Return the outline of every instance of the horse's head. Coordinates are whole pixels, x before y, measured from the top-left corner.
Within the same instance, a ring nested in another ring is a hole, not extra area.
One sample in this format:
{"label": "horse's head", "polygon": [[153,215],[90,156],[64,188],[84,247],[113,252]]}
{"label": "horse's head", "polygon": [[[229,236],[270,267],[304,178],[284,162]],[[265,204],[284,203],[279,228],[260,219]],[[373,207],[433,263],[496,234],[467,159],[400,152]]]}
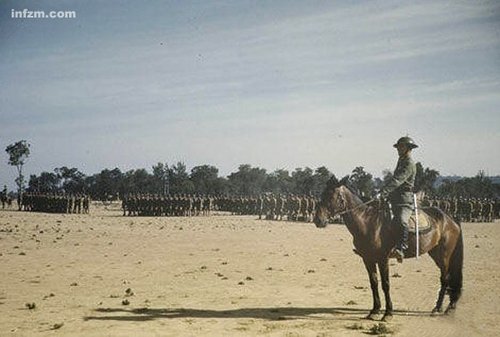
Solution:
{"label": "horse's head", "polygon": [[324,228],[328,223],[329,217],[346,210],[345,199],[343,193],[343,187],[347,182],[349,177],[347,176],[342,179],[339,182],[336,177],[333,175],[327,183],[325,188],[322,193],[321,199],[318,203],[316,209],[314,221],[315,225],[319,228]]}

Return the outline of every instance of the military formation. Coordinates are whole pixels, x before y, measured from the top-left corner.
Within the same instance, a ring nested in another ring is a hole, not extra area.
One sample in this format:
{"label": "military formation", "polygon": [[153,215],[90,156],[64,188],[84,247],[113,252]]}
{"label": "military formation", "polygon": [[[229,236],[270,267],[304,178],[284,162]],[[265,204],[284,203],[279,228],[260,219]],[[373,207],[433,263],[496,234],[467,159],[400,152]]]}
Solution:
{"label": "military formation", "polygon": [[31,193],[24,193],[20,202],[20,209],[24,211],[55,213],[78,214],[89,214],[90,196],[78,194],[76,195],[57,194]]}
{"label": "military formation", "polygon": [[500,201],[486,198],[482,199],[478,198],[426,198],[423,202],[423,206],[435,207],[439,208],[448,214],[453,218],[465,222],[491,222],[500,217]]}
{"label": "military formation", "polygon": [[[257,196],[227,196],[193,195],[185,194],[169,196],[146,194],[130,194],[122,198],[122,208],[124,216],[208,216],[215,212],[229,213],[233,215],[254,215],[261,219],[312,222],[314,217],[318,198],[311,195],[301,195],[265,193]],[[473,198],[443,198],[427,197],[422,202],[422,207],[438,207],[456,220],[464,222],[490,222],[500,218],[500,200]],[[53,193],[25,193],[20,201],[20,209],[24,211],[75,214],[89,214],[90,197],[86,195],[72,195]],[[3,208],[9,205],[7,194],[2,191],[0,197]]]}
{"label": "military formation", "polygon": [[234,214],[239,214],[258,215],[259,219],[297,221],[312,222],[318,199],[311,195],[276,194],[267,193],[254,197],[235,197],[231,198],[227,201],[229,204],[228,211]]}
{"label": "military formation", "polygon": [[183,194],[181,195],[167,196],[151,194],[130,194],[122,198],[122,205],[123,215],[134,216],[198,216],[203,215],[208,216],[214,209],[214,204],[215,198],[210,196],[190,195]]}
{"label": "military formation", "polygon": [[122,198],[122,208],[124,216],[209,216],[213,211],[222,212],[226,212],[236,215],[254,215],[259,216],[259,219],[303,221],[309,222],[313,220],[317,199],[312,196],[285,195],[279,194],[264,194],[257,196],[218,196],[190,195],[186,194],[169,196],[146,194],[131,194]]}

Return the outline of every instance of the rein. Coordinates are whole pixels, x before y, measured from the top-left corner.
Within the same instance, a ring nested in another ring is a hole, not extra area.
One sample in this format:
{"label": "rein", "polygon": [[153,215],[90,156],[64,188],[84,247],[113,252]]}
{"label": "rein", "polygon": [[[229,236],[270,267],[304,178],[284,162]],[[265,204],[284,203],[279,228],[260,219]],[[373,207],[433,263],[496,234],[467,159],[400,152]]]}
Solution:
{"label": "rein", "polygon": [[350,209],[345,210],[341,212],[334,214],[337,215],[343,215],[354,211],[359,208],[363,206],[365,206],[377,200],[377,198],[372,198],[366,202],[359,204],[356,206]]}

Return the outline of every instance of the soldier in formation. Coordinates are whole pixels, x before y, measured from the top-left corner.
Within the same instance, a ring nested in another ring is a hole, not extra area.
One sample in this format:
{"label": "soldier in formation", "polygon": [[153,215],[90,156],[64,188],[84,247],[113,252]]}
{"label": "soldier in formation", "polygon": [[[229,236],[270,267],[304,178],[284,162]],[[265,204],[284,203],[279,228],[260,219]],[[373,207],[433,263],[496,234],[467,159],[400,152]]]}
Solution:
{"label": "soldier in formation", "polygon": [[277,194],[272,194],[268,193],[256,196],[228,196],[190,195],[186,194],[174,195],[134,194],[129,194],[122,198],[122,210],[124,216],[210,216],[214,211],[221,212],[230,213],[234,215],[257,215],[259,219],[278,220],[300,221],[311,222],[314,216],[317,199],[311,195],[305,196]]}
{"label": "soldier in formation", "polygon": [[202,215],[209,216],[213,208],[213,198],[209,196],[183,194],[179,195],[168,196],[151,194],[129,194],[122,198],[122,208],[124,216],[198,216]]}
{"label": "soldier in formation", "polygon": [[450,198],[426,198],[423,202],[423,206],[437,207],[444,211],[457,221],[470,222],[492,222],[496,219],[500,218],[499,210],[500,200],[495,200],[487,198],[475,198],[454,197]]}
{"label": "soldier in formation", "polygon": [[21,210],[26,211],[54,213],[79,214],[89,214],[90,197],[87,195],[78,194],[74,195],[51,193],[53,194],[37,193],[24,193],[22,199],[21,206]]}

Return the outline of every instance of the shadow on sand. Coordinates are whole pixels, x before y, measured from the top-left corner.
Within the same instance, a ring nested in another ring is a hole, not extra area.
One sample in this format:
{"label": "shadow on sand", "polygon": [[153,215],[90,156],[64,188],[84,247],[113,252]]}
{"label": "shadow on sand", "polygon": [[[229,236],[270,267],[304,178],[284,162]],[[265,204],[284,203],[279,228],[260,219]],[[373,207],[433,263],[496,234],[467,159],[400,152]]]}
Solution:
{"label": "shadow on sand", "polygon": [[[295,307],[277,307],[273,308],[244,308],[229,310],[211,310],[180,308],[173,308],[169,309],[161,308],[100,308],[93,310],[97,314],[103,314],[105,315],[87,316],[83,320],[122,321],[149,321],[159,319],[200,318],[249,318],[276,321],[303,319],[318,319],[325,320],[329,319],[342,320],[357,320],[365,318],[370,310],[341,307],[319,308]],[[429,316],[430,313],[426,311],[395,311],[393,315],[410,316]]]}

